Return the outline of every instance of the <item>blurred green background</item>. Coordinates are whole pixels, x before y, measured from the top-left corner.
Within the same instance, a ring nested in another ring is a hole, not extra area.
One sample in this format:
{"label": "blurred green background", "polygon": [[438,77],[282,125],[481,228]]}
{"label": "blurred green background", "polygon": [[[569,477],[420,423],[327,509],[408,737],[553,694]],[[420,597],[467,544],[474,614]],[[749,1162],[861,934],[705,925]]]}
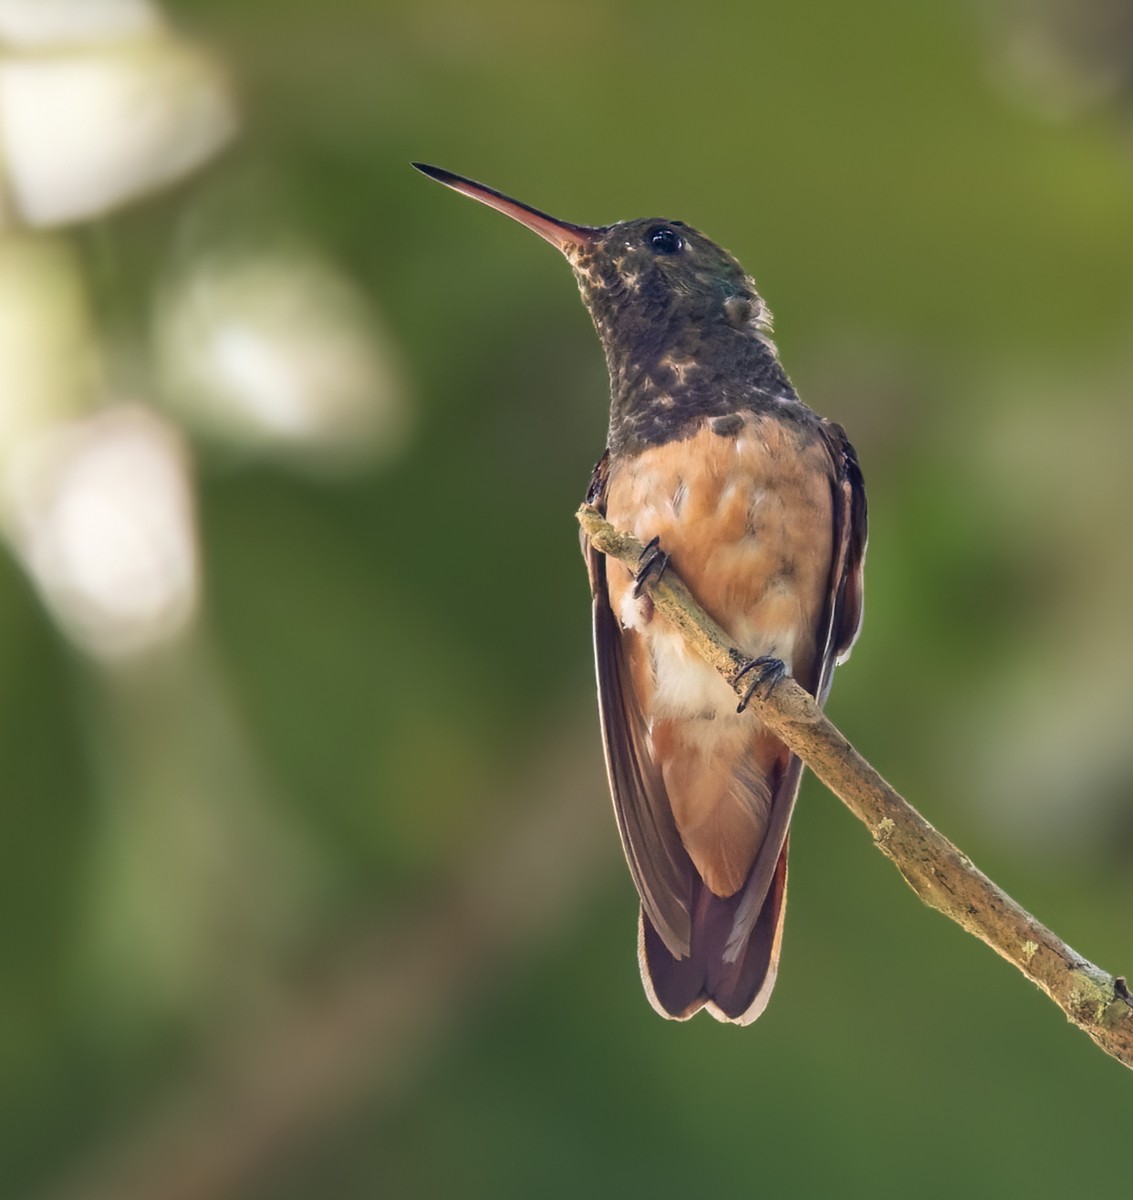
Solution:
{"label": "blurred green background", "polygon": [[[1085,955],[1116,972],[1133,968],[1133,472],[1132,16],[1127,4],[675,3],[670,1],[181,0],[164,8],[171,25],[122,39],[185,48],[186,113],[205,129],[199,164],[169,167],[170,187],[55,218],[35,207],[76,189],[33,160],[85,106],[11,105],[42,50],[13,31],[0,4],[0,105],[8,199],[26,211],[0,228],[0,434],[8,552],[0,558],[0,913],[0,1193],[63,1200],[634,1195],[1065,1195],[1126,1185],[1131,1081],[1005,963],[919,904],[834,798],[808,779],[797,814],[783,970],[769,1013],[748,1030],[660,1021],[641,995],[634,953],[636,905],[605,796],[591,676],[587,593],[573,517],[606,430],[603,358],[565,264],[537,238],[411,172],[409,159],[440,163],[578,223],[661,213],[689,221],[737,253],[774,309],[782,357],[804,399],[848,428],[865,470],[873,510],[864,636],[833,688],[831,715],[869,758],[998,882]],[[183,111],[128,91],[119,126]],[[117,41],[68,43],[51,55],[116,53]],[[100,537],[124,548],[102,593]],[[152,140],[157,157],[190,143],[172,127]],[[105,434],[104,466],[72,469]],[[43,477],[34,454],[68,428]],[[74,134],[95,159],[106,132]],[[72,475],[95,489],[67,501]],[[19,191],[33,167],[44,191]]]}

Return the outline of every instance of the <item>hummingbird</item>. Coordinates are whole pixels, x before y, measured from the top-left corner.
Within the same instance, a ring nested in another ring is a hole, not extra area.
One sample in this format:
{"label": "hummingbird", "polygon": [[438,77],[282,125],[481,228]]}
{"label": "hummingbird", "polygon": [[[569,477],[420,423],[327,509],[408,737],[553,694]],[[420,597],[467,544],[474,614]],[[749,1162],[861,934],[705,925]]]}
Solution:
{"label": "hummingbird", "polygon": [[[582,542],[590,580],[599,707],[608,779],[623,849],[640,901],[637,955],[646,996],[661,1016],[684,1021],[703,1008],[719,1021],[747,1026],[766,1009],[778,970],[786,895],[789,828],[803,765],[745,706],[754,688],[789,673],[822,704],[836,666],[848,658],[861,624],[867,510],[863,479],[855,452],[842,427],[817,415],[800,400],[771,341],[771,315],[750,276],[733,256],[683,221],[651,217],[592,227],[567,223],[468,178],[415,162],[423,174],[518,221],[558,249],[570,264],[604,350],[612,389],[606,451],[594,469],[587,498],[617,528],[633,533],[647,548],[636,573]],[[701,605],[745,652],[752,680],[742,701],[654,610],[643,580],[671,565]]]}

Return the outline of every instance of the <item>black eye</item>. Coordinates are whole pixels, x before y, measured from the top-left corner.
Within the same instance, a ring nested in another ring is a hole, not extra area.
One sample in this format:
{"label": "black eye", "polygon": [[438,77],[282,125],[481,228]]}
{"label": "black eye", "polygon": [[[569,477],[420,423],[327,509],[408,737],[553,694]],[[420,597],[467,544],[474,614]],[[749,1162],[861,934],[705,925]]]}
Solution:
{"label": "black eye", "polygon": [[669,255],[677,253],[682,249],[684,244],[683,240],[675,230],[667,226],[656,226],[649,230],[646,236],[646,241],[656,253]]}

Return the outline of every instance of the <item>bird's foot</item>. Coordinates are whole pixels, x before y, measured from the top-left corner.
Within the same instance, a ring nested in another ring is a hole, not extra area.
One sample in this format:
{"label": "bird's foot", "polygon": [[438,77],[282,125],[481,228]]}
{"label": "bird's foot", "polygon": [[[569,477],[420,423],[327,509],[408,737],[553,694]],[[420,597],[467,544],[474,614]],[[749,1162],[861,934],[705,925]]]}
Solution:
{"label": "bird's foot", "polygon": [[750,701],[760,687],[766,685],[765,695],[769,696],[775,687],[786,674],[786,667],[782,660],[768,655],[748,660],[736,674],[734,682],[738,683],[742,678],[750,674],[754,676],[745,689],[736,710],[738,714],[744,712]]}
{"label": "bird's foot", "polygon": [[641,596],[644,585],[650,574],[654,573],[654,583],[659,582],[664,575],[670,561],[670,555],[659,547],[659,537],[655,537],[645,545],[639,558],[639,568],[636,574],[633,594],[636,599]]}

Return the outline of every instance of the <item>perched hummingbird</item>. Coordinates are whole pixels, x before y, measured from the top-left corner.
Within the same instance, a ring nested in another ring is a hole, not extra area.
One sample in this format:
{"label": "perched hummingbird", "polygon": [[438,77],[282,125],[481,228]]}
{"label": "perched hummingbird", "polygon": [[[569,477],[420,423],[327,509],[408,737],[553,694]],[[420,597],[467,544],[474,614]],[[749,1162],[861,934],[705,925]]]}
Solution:
{"label": "perched hummingbird", "polygon": [[600,712],[609,782],[625,855],[641,900],[638,951],[644,988],[656,1011],[682,1021],[704,1007],[718,1020],[748,1025],[764,1011],[777,975],[786,891],[788,834],[803,765],[742,704],[718,674],[687,649],[680,635],[655,613],[641,580],[670,563],[700,603],[749,656],[754,679],[773,679],[783,669],[823,702],[835,667],[847,658],[860,626],[867,503],[857,457],[842,428],[816,415],[798,399],[769,337],[771,317],[751,278],[731,255],[683,222],[652,217],[593,227],[565,223],[480,184],[436,167],[414,164],[428,176],[517,220],[559,249],[571,265],[605,351],[612,386],[607,450],[594,471],[587,499],[617,528],[632,532],[651,550],[636,575],[583,543],[593,596],[593,626]]}

